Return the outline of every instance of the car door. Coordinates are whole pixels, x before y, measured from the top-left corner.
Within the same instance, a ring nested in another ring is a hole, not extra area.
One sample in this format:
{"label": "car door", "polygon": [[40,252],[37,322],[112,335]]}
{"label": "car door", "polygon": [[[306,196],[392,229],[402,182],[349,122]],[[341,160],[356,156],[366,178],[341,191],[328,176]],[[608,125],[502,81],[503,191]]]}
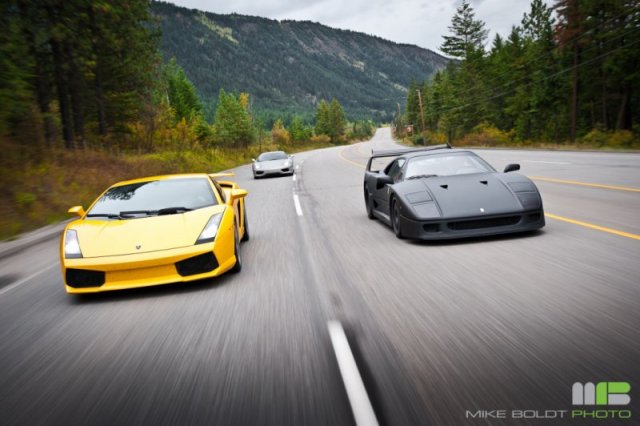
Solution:
{"label": "car door", "polygon": [[[389,184],[377,184],[371,189],[374,196],[375,204],[377,210],[387,216],[390,214],[389,207],[389,198],[390,192]],[[402,171],[402,167],[405,162],[405,158],[396,158],[380,173],[387,175],[394,183],[400,181],[397,179],[401,179]]]}

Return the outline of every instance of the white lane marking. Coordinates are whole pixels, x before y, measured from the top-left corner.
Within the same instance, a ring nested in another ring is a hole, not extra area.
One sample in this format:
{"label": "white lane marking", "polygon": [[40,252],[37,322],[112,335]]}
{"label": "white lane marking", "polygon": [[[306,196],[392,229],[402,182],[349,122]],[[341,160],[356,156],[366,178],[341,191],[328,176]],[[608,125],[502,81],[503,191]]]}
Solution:
{"label": "white lane marking", "polygon": [[293,174],[292,176],[292,180],[295,181],[296,181],[296,174]]}
{"label": "white lane marking", "polygon": [[338,364],[355,420],[357,426],[377,426],[378,422],[353,356],[343,328],[339,321],[332,320],[328,322],[328,327],[331,340],[336,356]]}
{"label": "white lane marking", "polygon": [[298,195],[295,193],[294,192],[293,196],[295,208],[296,212],[298,216],[303,216],[303,214],[300,203]]}
{"label": "white lane marking", "polygon": [[0,296],[1,296],[7,292],[27,282],[48,270],[56,266],[59,266],[59,264],[52,264],[37,272],[19,280],[12,284],[0,290]]}
{"label": "white lane marking", "polygon": [[551,161],[533,160],[523,160],[524,162],[537,163],[547,164],[564,165],[568,165],[572,163],[568,162],[565,162]]}

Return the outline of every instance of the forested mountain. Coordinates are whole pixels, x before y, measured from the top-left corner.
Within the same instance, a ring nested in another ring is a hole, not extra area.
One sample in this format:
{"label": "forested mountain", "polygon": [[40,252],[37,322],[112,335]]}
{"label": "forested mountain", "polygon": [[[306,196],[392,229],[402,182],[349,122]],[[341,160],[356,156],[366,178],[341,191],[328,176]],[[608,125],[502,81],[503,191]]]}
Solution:
{"label": "forested mountain", "polygon": [[372,118],[379,120],[390,120],[397,109],[397,102],[403,102],[407,87],[412,79],[423,79],[446,66],[447,59],[431,51],[411,45],[398,44],[376,37],[357,32],[334,29],[314,22],[282,21],[234,14],[224,15],[191,10],[162,2],[152,2],[151,10],[158,20],[161,31],[160,47],[165,60],[175,57],[197,89],[209,112],[221,88],[235,92],[248,92],[253,100],[254,110],[270,113],[301,114],[310,118],[320,99],[332,100],[335,96],[344,107],[349,119]]}

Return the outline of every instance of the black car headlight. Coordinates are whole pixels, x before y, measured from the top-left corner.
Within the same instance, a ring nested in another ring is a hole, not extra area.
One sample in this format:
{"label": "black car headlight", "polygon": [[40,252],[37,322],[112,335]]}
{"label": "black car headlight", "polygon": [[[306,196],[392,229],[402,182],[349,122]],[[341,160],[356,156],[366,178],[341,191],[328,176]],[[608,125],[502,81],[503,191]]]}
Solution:
{"label": "black car headlight", "polygon": [[221,221],[223,217],[224,211],[222,211],[213,215],[209,220],[198,238],[194,244],[201,244],[211,242],[215,240]]}

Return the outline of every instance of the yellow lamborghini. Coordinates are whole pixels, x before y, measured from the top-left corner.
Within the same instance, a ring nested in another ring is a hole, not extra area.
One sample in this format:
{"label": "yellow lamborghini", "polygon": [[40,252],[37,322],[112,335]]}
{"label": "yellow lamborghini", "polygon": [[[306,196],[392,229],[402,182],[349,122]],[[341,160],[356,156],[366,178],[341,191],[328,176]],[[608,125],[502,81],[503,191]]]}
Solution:
{"label": "yellow lamborghini", "polygon": [[249,240],[244,198],[248,193],[233,182],[216,180],[233,174],[182,174],[151,177],[117,183],[106,190],[85,212],[82,206],[74,206],[68,211],[81,217],[66,226],[61,239],[60,253],[63,278],[67,293],[89,293],[189,281],[218,276],[227,271],[237,272],[241,270],[240,241]]}

